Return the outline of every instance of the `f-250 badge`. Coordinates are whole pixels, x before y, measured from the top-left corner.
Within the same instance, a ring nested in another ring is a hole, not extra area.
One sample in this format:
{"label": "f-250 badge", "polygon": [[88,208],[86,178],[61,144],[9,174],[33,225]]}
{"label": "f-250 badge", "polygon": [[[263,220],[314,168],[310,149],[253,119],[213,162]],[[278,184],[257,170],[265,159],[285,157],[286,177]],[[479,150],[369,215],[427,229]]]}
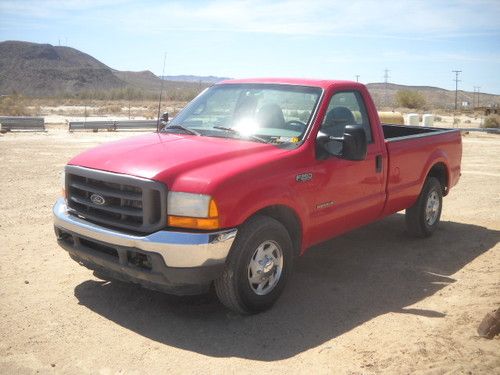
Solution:
{"label": "f-250 badge", "polygon": [[304,173],[296,175],[296,181],[299,182],[306,182],[312,179],[313,175],[312,173]]}

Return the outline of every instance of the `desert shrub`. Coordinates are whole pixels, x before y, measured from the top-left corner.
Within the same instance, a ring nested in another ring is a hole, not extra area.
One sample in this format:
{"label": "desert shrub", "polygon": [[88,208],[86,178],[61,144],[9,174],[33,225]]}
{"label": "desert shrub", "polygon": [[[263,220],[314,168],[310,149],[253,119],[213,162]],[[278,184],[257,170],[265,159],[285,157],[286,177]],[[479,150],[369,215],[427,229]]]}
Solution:
{"label": "desert shrub", "polygon": [[442,117],[438,116],[435,116],[434,119],[435,122],[441,122],[442,121]]}
{"label": "desert shrub", "polygon": [[464,123],[469,124],[471,123],[471,120],[468,120],[468,119],[464,121]]}
{"label": "desert shrub", "polygon": [[25,100],[22,96],[15,94],[13,95],[0,97],[0,115],[9,116],[27,116],[31,115],[31,111],[29,109],[26,105]]}
{"label": "desert shrub", "polygon": [[486,128],[500,128],[500,115],[491,115],[487,117],[486,117],[481,127]]}
{"label": "desert shrub", "polygon": [[97,113],[97,114],[101,115],[112,114],[116,114],[121,113],[122,109],[121,105],[116,104],[112,104],[110,105],[106,105],[98,108]]}
{"label": "desert shrub", "polygon": [[[105,100],[134,100],[155,99],[158,95],[155,93],[148,93],[143,90],[132,87],[124,87],[120,88],[105,90],[86,90],[75,94],[76,99],[82,99]],[[67,96],[70,94],[65,94],[62,96]]]}
{"label": "desert shrub", "polygon": [[453,123],[454,125],[455,123],[455,125],[460,123],[462,121],[460,119],[456,118],[454,118]]}
{"label": "desert shrub", "polygon": [[402,107],[414,109],[422,108],[426,103],[425,98],[421,93],[417,91],[407,90],[400,90],[396,92],[395,98],[397,105]]}

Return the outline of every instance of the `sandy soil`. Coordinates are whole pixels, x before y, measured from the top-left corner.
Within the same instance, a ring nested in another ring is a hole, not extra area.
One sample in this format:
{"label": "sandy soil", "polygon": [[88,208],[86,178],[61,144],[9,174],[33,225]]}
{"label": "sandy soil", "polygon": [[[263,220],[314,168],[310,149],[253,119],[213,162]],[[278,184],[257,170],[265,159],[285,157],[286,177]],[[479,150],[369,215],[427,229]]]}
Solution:
{"label": "sandy soil", "polygon": [[424,240],[411,239],[404,234],[404,216],[399,214],[318,246],[298,261],[294,274],[281,299],[271,311],[256,316],[244,317],[228,312],[211,296],[176,298],[127,284],[103,282],[93,277],[91,272],[79,266],[56,244],[51,223],[51,207],[60,192],[60,170],[71,156],[102,142],[127,136],[131,133],[69,133],[55,127],[45,134],[7,134],[0,137],[0,318],[0,373],[202,373],[272,373],[285,370],[290,373],[349,374],[393,373],[458,374],[500,374],[500,337],[490,340],[479,338],[475,329],[487,312],[500,306],[500,172],[500,136],[481,134],[464,135],[463,175],[460,183],[445,200],[442,226],[432,238]]}

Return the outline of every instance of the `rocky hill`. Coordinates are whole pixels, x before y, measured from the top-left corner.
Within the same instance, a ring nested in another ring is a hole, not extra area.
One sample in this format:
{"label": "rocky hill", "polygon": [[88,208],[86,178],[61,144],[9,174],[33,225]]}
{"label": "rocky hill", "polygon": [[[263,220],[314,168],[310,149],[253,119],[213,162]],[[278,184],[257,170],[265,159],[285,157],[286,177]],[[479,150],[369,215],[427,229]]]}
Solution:
{"label": "rocky hill", "polygon": [[[17,41],[0,42],[0,95],[10,94],[14,92],[28,96],[47,96],[70,95],[82,92],[97,92],[130,87],[147,92],[157,92],[161,84],[161,79],[149,71],[136,72],[118,71],[107,66],[91,56],[71,47],[57,46]],[[189,92],[200,89],[198,83],[164,81],[166,91],[183,90]]]}
{"label": "rocky hill", "polygon": [[186,75],[171,75],[169,76],[163,76],[163,78],[170,81],[183,82],[208,83],[213,84],[224,80],[231,79],[227,77],[208,76]]}
{"label": "rocky hill", "polygon": [[125,82],[116,76],[111,68],[103,64],[91,56],[70,47],[59,47],[46,44],[40,44],[12,41],[0,42],[0,93],[5,94],[15,91],[24,95],[43,96],[60,94],[85,90],[106,90],[126,86]]}
{"label": "rocky hill", "polygon": [[[395,96],[398,91],[403,90],[408,90],[420,92],[424,97],[426,101],[426,107],[431,108],[454,108],[455,98],[455,91],[429,86],[408,86],[389,83],[368,83],[367,87],[378,106],[391,107],[396,107]],[[500,106],[500,95],[481,93],[479,95],[479,106]],[[459,90],[458,93],[458,103],[460,107],[464,101],[469,103],[469,108],[476,105],[478,98],[477,93]]]}

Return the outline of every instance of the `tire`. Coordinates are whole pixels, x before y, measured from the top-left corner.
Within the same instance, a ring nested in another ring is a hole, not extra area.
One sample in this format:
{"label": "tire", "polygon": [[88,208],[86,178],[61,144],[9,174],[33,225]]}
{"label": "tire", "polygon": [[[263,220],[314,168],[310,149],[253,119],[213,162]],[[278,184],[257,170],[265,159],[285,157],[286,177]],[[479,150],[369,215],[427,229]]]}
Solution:
{"label": "tire", "polygon": [[430,237],[435,231],[439,225],[442,208],[443,188],[437,178],[433,177],[429,177],[426,181],[416,203],[411,207],[406,209],[405,218],[407,230],[410,235],[421,238]]}
{"label": "tire", "polygon": [[226,266],[222,276],[215,281],[215,290],[220,302],[228,308],[238,313],[245,314],[252,314],[261,312],[270,308],[279,297],[291,273],[293,264],[293,252],[292,242],[288,233],[284,226],[275,219],[261,215],[256,215],[245,222],[241,227],[226,261]]}

